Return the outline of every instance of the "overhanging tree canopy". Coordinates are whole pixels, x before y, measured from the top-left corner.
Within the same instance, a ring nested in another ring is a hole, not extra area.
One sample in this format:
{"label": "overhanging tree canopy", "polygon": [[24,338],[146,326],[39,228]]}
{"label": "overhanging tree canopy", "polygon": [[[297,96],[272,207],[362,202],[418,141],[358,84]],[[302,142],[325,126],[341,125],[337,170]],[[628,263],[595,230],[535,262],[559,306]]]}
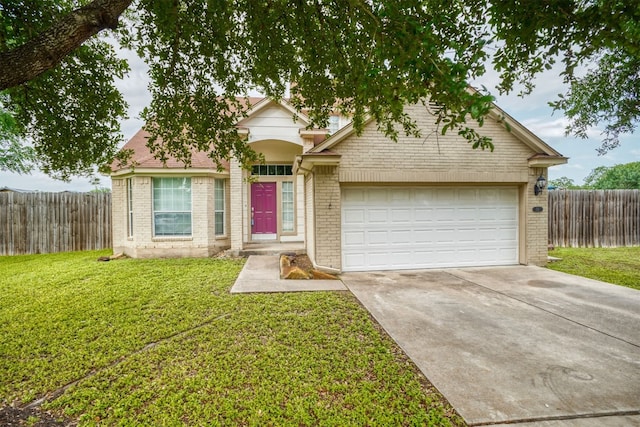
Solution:
{"label": "overhanging tree canopy", "polygon": [[[243,110],[239,97],[256,90],[275,98],[283,97],[287,82],[295,82],[290,99],[297,109],[305,109],[316,126],[325,126],[329,112],[334,108],[352,115],[358,130],[368,114],[374,117],[381,130],[393,138],[399,132],[418,134],[417,126],[403,113],[403,106],[428,97],[444,107],[437,118],[442,131],[457,131],[478,148],[492,148],[491,141],[466,125],[468,117],[481,121],[488,111],[492,98],[486,91],[468,92],[468,81],[483,74],[490,57],[501,74],[500,91],[511,91],[516,83],[524,83],[557,60],[563,60],[571,91],[557,106],[577,118],[588,109],[575,93],[594,79],[577,80],[572,73],[577,65],[599,62],[613,72],[619,72],[616,64],[605,59],[614,54],[633,65],[640,45],[640,7],[635,1],[547,0],[541,2],[406,0],[365,1],[355,0],[314,1],[264,0],[206,1],[202,0],[79,1],[35,1],[7,0],[0,6],[0,67],[1,113],[16,118],[16,134],[32,137],[42,169],[60,178],[93,172],[94,165],[110,162],[121,140],[117,121],[125,115],[126,104],[112,82],[127,72],[127,64],[115,56],[112,46],[92,35],[117,26],[116,36],[123,46],[135,49],[150,67],[152,102],[143,115],[153,136],[150,143],[161,158],[169,154],[186,160],[193,148],[210,152],[212,141],[217,141],[211,158],[228,157],[232,153],[245,163],[254,159],[233,126]],[[624,112],[611,100],[596,107],[606,115],[587,115],[586,126],[624,115],[622,132],[633,130],[638,116],[637,91],[626,93]],[[638,84],[638,73],[624,72],[629,89]]]}

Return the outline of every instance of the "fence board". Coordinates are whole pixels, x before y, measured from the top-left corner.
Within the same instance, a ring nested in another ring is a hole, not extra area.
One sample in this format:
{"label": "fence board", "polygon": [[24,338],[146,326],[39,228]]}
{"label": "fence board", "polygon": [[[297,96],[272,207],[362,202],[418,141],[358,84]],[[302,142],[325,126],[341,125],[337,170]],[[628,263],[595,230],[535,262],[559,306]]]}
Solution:
{"label": "fence board", "polygon": [[555,246],[562,247],[607,247],[640,246],[640,190],[555,190],[549,192],[549,242]]}
{"label": "fence board", "polygon": [[7,192],[0,194],[0,255],[34,254],[112,248],[111,205],[111,193],[27,193]]}

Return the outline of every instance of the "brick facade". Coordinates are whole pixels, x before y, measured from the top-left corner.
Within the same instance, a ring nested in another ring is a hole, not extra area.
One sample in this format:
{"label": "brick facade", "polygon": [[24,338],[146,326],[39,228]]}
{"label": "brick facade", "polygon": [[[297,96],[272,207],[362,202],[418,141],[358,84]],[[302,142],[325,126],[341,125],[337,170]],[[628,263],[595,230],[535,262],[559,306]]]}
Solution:
{"label": "brick facade", "polygon": [[[472,185],[509,185],[519,188],[519,259],[522,264],[545,265],[547,258],[547,190],[535,197],[534,188],[538,175],[547,173],[546,167],[529,167],[529,158],[537,153],[496,121],[486,120],[483,127],[475,126],[482,134],[491,137],[495,148],[493,152],[473,149],[463,138],[451,131],[443,136],[434,126],[434,119],[421,104],[406,109],[422,129],[422,138],[416,138],[400,135],[398,142],[393,142],[378,131],[374,122],[369,123],[360,136],[352,135],[334,145],[330,149],[341,156],[339,166],[333,167],[320,166],[313,168],[313,186],[315,190],[315,261],[319,266],[341,269],[340,208],[340,187],[346,185],[379,185],[386,184],[467,186]],[[533,212],[533,207],[543,207],[543,212]]]}
{"label": "brick facade", "polygon": [[[264,154],[267,164],[286,164],[311,159],[309,165],[298,169],[298,176],[253,176],[254,181],[276,182],[278,187],[278,210],[281,206],[282,181],[294,181],[295,231],[282,232],[280,224],[276,241],[304,241],[311,260],[320,268],[337,271],[341,270],[341,188],[354,185],[468,186],[479,185],[516,187],[519,191],[519,263],[543,265],[547,258],[547,191],[535,197],[533,190],[538,176],[547,174],[547,165],[562,163],[565,159],[518,124],[511,133],[495,120],[488,117],[482,127],[468,123],[482,134],[492,138],[495,151],[473,150],[466,140],[452,131],[443,136],[434,124],[434,117],[424,105],[417,104],[406,109],[422,130],[421,138],[406,137],[401,131],[397,142],[393,142],[378,131],[374,122],[368,123],[360,135],[342,130],[318,146],[312,142],[322,131],[305,129],[307,122],[289,123],[291,111],[272,101],[242,123],[250,145]],[[114,253],[122,252],[133,257],[206,256],[228,248],[238,253],[252,239],[251,230],[251,185],[248,172],[243,170],[235,159],[231,159],[226,172],[219,173],[201,158],[196,168],[161,167],[152,162],[135,170],[115,171],[112,177],[113,223]],[[183,237],[155,237],[153,227],[153,178],[157,176],[190,176],[192,188],[192,235]],[[216,179],[226,179],[225,236],[215,236],[215,205],[214,192]],[[127,179],[133,183],[133,235],[129,236]],[[141,136],[136,141],[129,141],[145,160]],[[543,212],[533,212],[535,207],[541,207]]]}
{"label": "brick facade", "polygon": [[316,229],[315,238],[315,263],[322,268],[334,270],[340,270],[341,264],[341,207],[340,184],[338,178],[338,167],[320,166],[314,169],[314,208]]}
{"label": "brick facade", "polygon": [[[208,257],[230,246],[228,232],[223,236],[215,236],[214,192],[215,176],[191,176],[192,208],[191,215],[192,235],[171,237],[167,236],[154,236],[153,223],[153,192],[152,176],[131,175],[123,178],[113,179],[112,191],[113,231],[114,253],[123,253],[129,256],[138,258],[161,257]],[[127,179],[132,179],[133,201],[133,235],[129,237],[128,226]],[[227,212],[229,207],[228,199],[229,187],[226,179]],[[229,213],[226,212],[227,225],[225,229],[229,231]]]}

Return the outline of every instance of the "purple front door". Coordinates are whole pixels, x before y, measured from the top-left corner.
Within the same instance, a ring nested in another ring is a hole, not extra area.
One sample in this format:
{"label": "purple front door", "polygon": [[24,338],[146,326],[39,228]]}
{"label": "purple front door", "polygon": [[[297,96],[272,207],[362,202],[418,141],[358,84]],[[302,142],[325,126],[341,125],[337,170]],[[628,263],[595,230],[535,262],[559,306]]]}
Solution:
{"label": "purple front door", "polygon": [[262,234],[260,235],[273,234],[276,238],[277,228],[277,215],[276,210],[277,204],[276,183],[251,183],[251,203],[252,225],[252,234]]}

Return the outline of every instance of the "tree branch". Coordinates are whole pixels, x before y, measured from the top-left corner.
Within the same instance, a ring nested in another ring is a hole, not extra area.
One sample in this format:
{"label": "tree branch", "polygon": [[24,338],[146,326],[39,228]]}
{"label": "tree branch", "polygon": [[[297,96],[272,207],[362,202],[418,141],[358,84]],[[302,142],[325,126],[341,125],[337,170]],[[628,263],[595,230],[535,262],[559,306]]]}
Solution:
{"label": "tree branch", "polygon": [[132,0],[96,0],[65,15],[50,27],[31,40],[14,49],[0,53],[0,90],[20,85],[55,67],[59,62],[92,36],[107,28],[114,29],[118,26],[118,18],[132,2]]}

